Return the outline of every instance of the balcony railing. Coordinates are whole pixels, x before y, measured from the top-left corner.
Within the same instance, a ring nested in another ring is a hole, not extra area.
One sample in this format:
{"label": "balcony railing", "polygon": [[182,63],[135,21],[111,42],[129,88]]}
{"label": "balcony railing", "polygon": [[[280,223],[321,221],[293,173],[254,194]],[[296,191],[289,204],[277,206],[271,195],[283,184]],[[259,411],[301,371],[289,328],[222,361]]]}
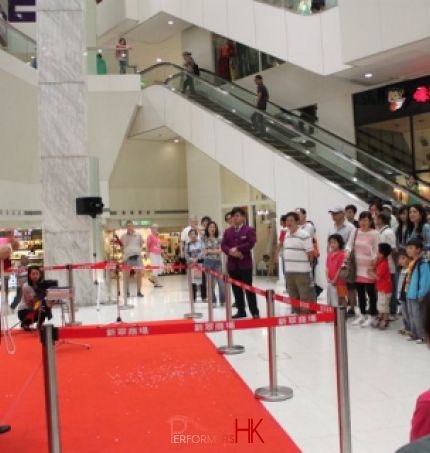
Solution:
{"label": "balcony railing", "polygon": [[261,3],[265,3],[273,6],[282,8],[287,9],[293,12],[304,15],[309,15],[322,12],[330,8],[334,7],[338,5],[338,0],[255,0]]}
{"label": "balcony railing", "polygon": [[0,49],[29,64],[36,68],[37,67],[36,48],[36,42],[32,39],[11,25],[0,16]]}

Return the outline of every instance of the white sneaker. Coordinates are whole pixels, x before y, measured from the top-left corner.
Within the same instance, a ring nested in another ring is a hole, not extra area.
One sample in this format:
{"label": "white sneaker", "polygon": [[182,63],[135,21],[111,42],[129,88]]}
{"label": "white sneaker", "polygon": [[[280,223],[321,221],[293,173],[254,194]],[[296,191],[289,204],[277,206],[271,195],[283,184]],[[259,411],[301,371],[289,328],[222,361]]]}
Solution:
{"label": "white sneaker", "polygon": [[368,316],[366,320],[361,325],[361,327],[365,328],[366,327],[370,327],[375,321],[375,317],[369,316]]}
{"label": "white sneaker", "polygon": [[352,326],[358,326],[365,322],[365,317],[363,315],[359,315],[356,320],[351,323]]}

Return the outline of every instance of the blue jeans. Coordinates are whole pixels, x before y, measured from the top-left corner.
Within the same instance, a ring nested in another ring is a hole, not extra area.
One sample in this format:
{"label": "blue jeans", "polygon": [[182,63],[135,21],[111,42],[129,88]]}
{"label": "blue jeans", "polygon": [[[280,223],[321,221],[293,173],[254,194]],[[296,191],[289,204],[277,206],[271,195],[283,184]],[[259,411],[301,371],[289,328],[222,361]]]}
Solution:
{"label": "blue jeans", "polygon": [[410,308],[409,303],[405,301],[401,301],[402,313],[403,322],[405,330],[406,330],[409,332],[411,331],[410,314]]}
{"label": "blue jeans", "polygon": [[[218,286],[220,303],[223,304],[225,303],[225,287],[224,282],[222,278],[218,278],[212,275],[212,301],[215,302],[217,301],[215,293],[215,282],[218,281]],[[222,266],[221,261],[215,260],[204,260],[204,267],[212,270],[222,275]]]}
{"label": "blue jeans", "polygon": [[408,299],[409,309],[410,325],[412,334],[414,338],[420,339],[424,339],[424,335],[422,326],[421,313],[421,304],[418,300],[414,299]]}

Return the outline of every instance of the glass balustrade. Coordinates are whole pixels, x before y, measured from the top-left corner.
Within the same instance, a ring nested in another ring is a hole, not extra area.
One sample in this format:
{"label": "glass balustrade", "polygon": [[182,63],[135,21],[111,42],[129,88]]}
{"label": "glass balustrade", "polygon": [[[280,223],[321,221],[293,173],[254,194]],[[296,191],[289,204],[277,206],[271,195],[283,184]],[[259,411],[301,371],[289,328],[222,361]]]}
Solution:
{"label": "glass balustrade", "polygon": [[88,47],[86,52],[87,60],[87,73],[90,75],[102,75],[137,74],[137,66],[133,58],[133,50],[128,48],[122,49],[118,49],[115,47]]}
{"label": "glass balustrade", "polygon": [[[162,82],[162,78],[167,88],[181,95],[188,96],[191,101],[201,105],[231,124],[256,137],[263,142],[284,154],[286,158],[291,158],[314,171],[322,177],[329,180],[329,184],[336,185],[364,200],[369,201],[375,198],[397,202],[401,199],[404,203],[409,196],[417,196],[402,186],[406,175],[399,170],[363,152],[352,144],[321,128],[308,119],[269,102],[266,113],[255,109],[255,94],[232,83],[228,82],[205,70],[201,70],[200,77],[187,73],[183,73],[180,67],[168,63],[155,66],[141,73],[144,86]],[[255,130],[254,125],[258,130],[261,119],[264,124],[264,132]],[[423,187],[430,195],[430,187],[423,183]],[[421,197],[422,203],[427,203],[427,197]],[[186,90],[184,94],[184,82]]]}
{"label": "glass balustrade", "polygon": [[330,8],[334,7],[338,5],[338,0],[255,0],[261,3],[269,4],[269,5],[282,8],[287,9],[293,12],[304,15],[309,15],[322,12]]}
{"label": "glass balustrade", "polygon": [[31,65],[37,69],[36,46],[36,42],[12,26],[0,16],[0,50],[3,50],[24,62]]}

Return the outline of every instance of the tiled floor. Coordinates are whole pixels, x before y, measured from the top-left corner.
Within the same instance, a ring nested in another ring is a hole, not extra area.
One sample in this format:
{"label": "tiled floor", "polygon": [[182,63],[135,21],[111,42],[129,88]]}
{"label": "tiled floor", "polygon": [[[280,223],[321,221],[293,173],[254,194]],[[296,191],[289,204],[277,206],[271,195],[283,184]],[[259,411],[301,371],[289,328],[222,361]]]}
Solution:
{"label": "tiled floor", "polygon": [[[401,324],[398,320],[387,332],[348,326],[348,341],[351,399],[353,446],[353,453],[394,453],[396,449],[408,442],[410,422],[417,396],[430,387],[430,355],[426,345],[416,345],[396,333]],[[281,328],[277,330],[278,364],[278,384],[291,387],[294,391],[293,399],[283,402],[263,403],[305,453],[335,453],[339,451],[338,437],[333,324],[323,324]],[[134,305],[134,309],[121,311],[122,321],[162,320],[182,318],[189,311],[188,292],[185,278],[180,276],[162,277],[163,288],[155,289],[146,279],[144,283],[144,299],[131,298],[130,303]],[[225,356],[253,391],[258,387],[268,385],[267,332],[263,329],[234,332],[234,343],[246,346],[244,355]],[[95,307],[80,308],[75,317],[85,324],[115,322],[117,314],[115,305],[103,305],[98,312]],[[226,343],[226,333],[213,333],[210,337],[217,347]],[[274,288],[274,283],[260,277],[254,283],[261,288]],[[198,302],[195,309],[207,317],[207,304]],[[218,308],[214,310],[214,319],[225,319],[225,310]],[[277,315],[289,313],[289,306],[277,304]],[[260,314],[265,315],[265,301],[259,298]],[[16,316],[8,316],[10,324],[16,323]],[[60,315],[55,311],[55,323],[59,325]]]}

